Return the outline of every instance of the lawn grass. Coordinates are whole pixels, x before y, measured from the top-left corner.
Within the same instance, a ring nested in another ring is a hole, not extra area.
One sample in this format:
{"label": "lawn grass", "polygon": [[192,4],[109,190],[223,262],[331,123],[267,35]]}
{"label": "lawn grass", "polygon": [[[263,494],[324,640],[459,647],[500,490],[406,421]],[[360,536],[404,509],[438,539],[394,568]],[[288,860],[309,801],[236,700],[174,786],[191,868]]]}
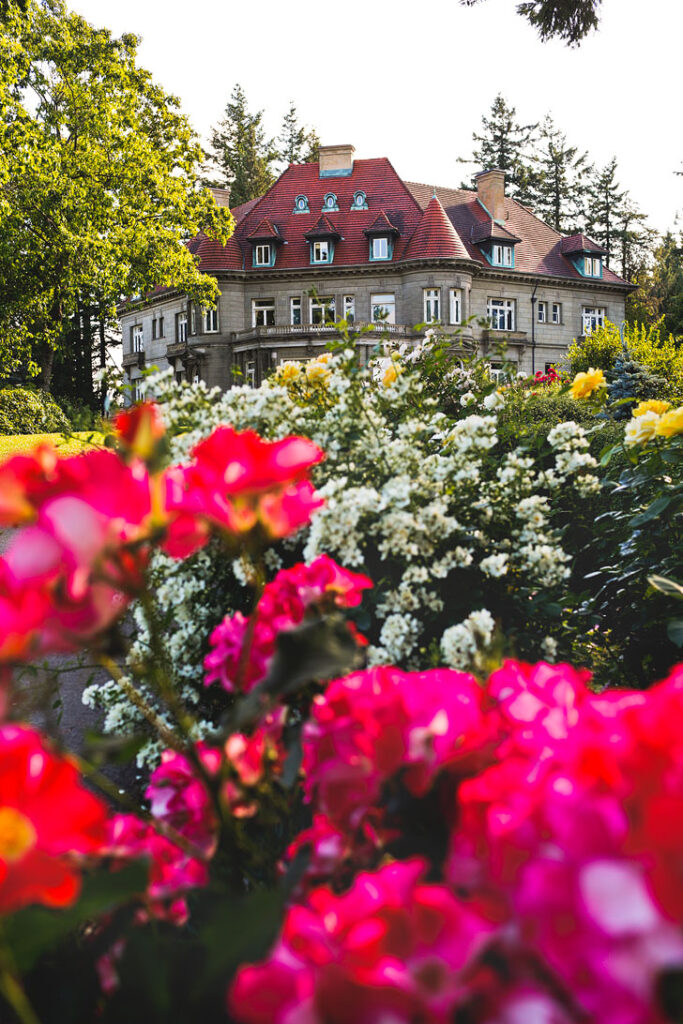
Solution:
{"label": "lawn grass", "polygon": [[97,431],[81,431],[69,436],[59,433],[32,434],[26,435],[0,435],[0,461],[19,453],[28,453],[41,443],[50,442],[57,448],[60,455],[73,455],[84,451],[91,447],[102,445],[105,436]]}

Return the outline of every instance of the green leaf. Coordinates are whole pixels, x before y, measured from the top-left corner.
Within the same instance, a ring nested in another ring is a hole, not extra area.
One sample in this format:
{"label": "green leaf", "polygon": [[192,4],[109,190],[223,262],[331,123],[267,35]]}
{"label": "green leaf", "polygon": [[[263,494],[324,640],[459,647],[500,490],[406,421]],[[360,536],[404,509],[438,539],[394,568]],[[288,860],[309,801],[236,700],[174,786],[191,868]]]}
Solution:
{"label": "green leaf", "polygon": [[42,955],[85,922],[99,917],[110,912],[146,889],[148,870],[146,863],[140,862],[129,865],[119,871],[99,870],[85,880],[80,898],[74,906],[60,910],[41,907],[28,907],[7,918],[5,925],[5,931],[20,973],[27,973]]}
{"label": "green leaf", "polygon": [[667,595],[672,596],[683,601],[683,586],[676,581],[670,578],[658,575],[653,575],[648,577],[648,583],[654,588]]}
{"label": "green leaf", "polygon": [[683,647],[683,619],[673,619],[675,620],[670,620],[667,626],[667,634],[670,640],[679,648]]}
{"label": "green leaf", "polygon": [[676,496],[666,494],[657,498],[650,504],[646,510],[631,519],[629,525],[633,528],[638,527],[654,519],[667,509],[674,500]]}

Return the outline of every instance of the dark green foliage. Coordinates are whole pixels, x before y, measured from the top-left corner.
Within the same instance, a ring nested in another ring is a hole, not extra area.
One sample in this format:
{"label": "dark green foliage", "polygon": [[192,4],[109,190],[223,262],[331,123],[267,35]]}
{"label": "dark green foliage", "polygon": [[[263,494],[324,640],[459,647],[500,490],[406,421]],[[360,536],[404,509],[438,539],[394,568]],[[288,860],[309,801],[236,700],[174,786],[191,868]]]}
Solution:
{"label": "dark green foliage", "polygon": [[49,394],[25,388],[16,387],[0,390],[0,433],[12,435],[69,431],[72,427],[64,413]]}
{"label": "dark green foliage", "polygon": [[[517,5],[517,13],[526,18],[537,29],[542,42],[556,37],[571,45],[578,45],[587,34],[598,27],[598,10],[602,0],[526,0]],[[481,0],[459,0],[463,5],[471,6]]]}
{"label": "dark green foliage", "polygon": [[231,187],[231,205],[235,207],[264,194],[276,178],[272,166],[279,155],[273,141],[266,138],[263,122],[263,110],[253,113],[249,110],[245,93],[240,85],[236,84],[226,107],[224,117],[212,131],[210,159],[212,166],[211,184]]}
{"label": "dark green foliage", "polygon": [[[527,152],[537,124],[521,125],[516,121],[516,109],[508,104],[502,94],[498,94],[493,102],[488,116],[482,118],[481,134],[473,133],[473,141],[478,144],[469,160],[461,158],[459,162],[474,165],[475,172],[496,168],[506,173],[506,193],[522,203],[531,203],[534,193],[534,171]],[[463,187],[472,187],[468,182]]]}
{"label": "dark green foliage", "polygon": [[[614,363],[614,368],[607,372],[609,387],[610,404],[624,402],[611,411],[615,419],[622,420],[630,418],[633,407],[641,400],[659,398],[666,393],[667,383],[665,379],[654,374],[647,366],[623,356],[619,356]],[[625,398],[632,401],[625,402]]]}
{"label": "dark green foliage", "polygon": [[538,141],[533,152],[535,172],[533,207],[537,215],[561,233],[572,233],[580,221],[585,193],[584,178],[587,166],[588,153],[581,154],[576,146],[568,145],[565,134],[560,131],[548,114],[541,125]]}
{"label": "dark green foliage", "polygon": [[283,120],[281,132],[277,140],[279,146],[277,156],[283,164],[284,171],[290,163],[304,163],[317,162],[319,156],[320,140],[315,130],[306,128],[299,124],[297,110],[292,101],[290,107]]}

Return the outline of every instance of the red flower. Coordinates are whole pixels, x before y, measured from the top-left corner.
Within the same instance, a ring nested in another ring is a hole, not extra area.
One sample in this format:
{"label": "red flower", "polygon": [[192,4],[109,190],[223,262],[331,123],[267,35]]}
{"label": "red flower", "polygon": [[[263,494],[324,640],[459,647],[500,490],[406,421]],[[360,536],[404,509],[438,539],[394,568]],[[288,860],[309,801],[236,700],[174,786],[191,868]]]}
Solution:
{"label": "red flower", "polygon": [[166,433],[166,428],[159,407],[156,403],[147,401],[137,404],[130,409],[119,413],[114,419],[114,429],[124,448],[133,455],[146,462],[156,453],[160,441]]}
{"label": "red flower", "polygon": [[40,903],[52,906],[65,906],[74,902],[80,889],[80,868],[84,856],[101,853],[105,842],[107,813],[105,805],[84,788],[74,765],[48,750],[37,732],[27,727],[6,725],[0,728],[0,913],[10,912],[31,903]]}
{"label": "red flower", "polygon": [[[232,534],[244,534],[258,527],[271,539],[286,536],[308,521],[312,512],[324,503],[316,495],[306,475],[325,455],[312,441],[299,437],[291,437],[278,441],[266,441],[253,431],[238,432],[228,426],[221,426],[193,449],[194,462],[188,467],[175,467],[167,473],[167,508],[179,514],[178,526],[172,528],[166,548],[172,555],[181,557],[202,546],[207,540],[206,526]],[[198,522],[194,537],[190,524],[192,517]]]}

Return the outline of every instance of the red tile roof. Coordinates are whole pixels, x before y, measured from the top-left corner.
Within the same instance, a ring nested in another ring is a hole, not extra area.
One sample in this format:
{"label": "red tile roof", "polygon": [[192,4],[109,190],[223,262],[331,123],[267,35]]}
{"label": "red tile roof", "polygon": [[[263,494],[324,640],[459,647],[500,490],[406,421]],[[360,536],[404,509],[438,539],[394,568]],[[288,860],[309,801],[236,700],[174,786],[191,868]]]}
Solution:
{"label": "red tile roof", "polygon": [[304,237],[309,240],[331,238],[340,239],[342,236],[326,214],[322,214],[314,226],[305,233]]}
{"label": "red tile roof", "polygon": [[[519,238],[515,251],[515,272],[582,279],[563,246],[563,237],[514,200],[505,198],[505,224],[491,227],[491,219],[473,191],[438,187],[402,181],[387,158],[355,160],[350,176],[320,179],[317,164],[291,164],[264,196],[244,204],[232,211],[238,226],[225,248],[201,235],[190,244],[199,257],[201,269],[211,273],[251,268],[251,243],[265,220],[286,244],[278,250],[276,268],[306,270],[310,265],[309,241],[324,221],[328,238],[337,235],[333,266],[369,265],[367,235],[382,218],[400,233],[394,243],[392,264],[405,259],[454,259],[474,262],[490,268],[478,242],[490,237],[493,230],[504,239]],[[331,220],[324,216],[323,198],[331,189],[336,195],[339,208]],[[368,211],[351,209],[354,194],[361,189],[367,195]],[[293,213],[295,196],[307,195],[310,213]],[[628,284],[610,270],[604,267],[603,283]]]}
{"label": "red tile roof", "polygon": [[457,259],[469,259],[468,253],[454,228],[437,196],[433,195],[423,214],[420,222],[408,245],[403,258],[407,260],[436,258]]}
{"label": "red tile roof", "polygon": [[587,252],[592,252],[603,255],[607,254],[607,250],[600,246],[586,235],[581,233],[563,238],[560,247],[561,251],[566,255]]}
{"label": "red tile roof", "polygon": [[472,226],[471,234],[471,241],[477,244],[486,241],[492,240],[516,243],[522,240],[518,237],[494,220],[489,220]]}
{"label": "red tile roof", "polygon": [[387,216],[383,209],[378,215],[370,226],[364,229],[363,233],[367,236],[386,234],[400,235],[400,231],[394,226]]}
{"label": "red tile roof", "polygon": [[273,239],[281,243],[283,240],[276,228],[268,218],[263,218],[250,234],[246,238],[250,241],[266,241]]}

